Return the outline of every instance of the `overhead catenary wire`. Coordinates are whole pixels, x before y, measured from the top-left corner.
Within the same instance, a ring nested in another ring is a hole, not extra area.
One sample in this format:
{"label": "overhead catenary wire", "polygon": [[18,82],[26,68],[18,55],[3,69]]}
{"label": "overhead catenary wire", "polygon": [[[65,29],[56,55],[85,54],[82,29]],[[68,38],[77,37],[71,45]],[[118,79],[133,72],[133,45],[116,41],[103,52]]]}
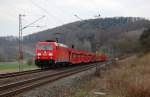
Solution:
{"label": "overhead catenary wire", "polygon": [[[51,13],[41,6],[33,1],[34,0],[29,0],[32,4],[44,12],[53,17],[56,18],[57,22],[61,23],[62,25],[66,24],[63,22],[57,17],[53,14]],[[72,28],[66,28],[70,31],[72,31]],[[80,20],[84,20],[82,19],[80,18]],[[72,16],[73,16],[73,15],[72,14]],[[73,28],[73,30],[74,30],[74,29]]]}
{"label": "overhead catenary wire", "polygon": [[53,14],[52,14],[44,8],[38,4],[33,1],[34,0],[29,0],[32,4],[47,14],[53,17],[54,18],[56,18],[56,21],[59,23],[64,24],[64,22],[58,18],[58,17]]}
{"label": "overhead catenary wire", "polygon": [[[59,15],[53,14],[49,11],[43,7],[39,4],[33,1],[34,0],[29,0],[31,3],[42,11],[47,14],[51,16],[50,17],[56,18],[51,20],[55,21],[54,20],[59,23],[64,24],[66,24],[62,21],[61,17],[57,16]],[[12,5],[8,2],[9,5],[11,5],[12,8],[18,10],[25,12],[26,12],[28,11],[22,8],[20,8],[16,6]],[[29,21],[28,22],[32,20],[28,18],[29,19],[24,19],[23,17],[23,21],[27,21],[25,22]],[[60,9],[59,11],[63,13]],[[16,16],[13,17],[16,19]],[[27,16],[29,16],[28,13]],[[11,6],[9,6],[9,7],[10,7]],[[8,16],[9,16],[9,15],[8,14]],[[61,16],[61,15],[60,14],[60,16]],[[72,16],[73,16],[73,15],[72,14]],[[11,16],[10,15],[10,17],[11,17]],[[49,19],[49,18],[48,17],[48,19]]]}
{"label": "overhead catenary wire", "polygon": [[77,14],[73,15],[80,20],[84,20],[77,15]]}
{"label": "overhead catenary wire", "polygon": [[[48,6],[52,8],[52,7],[56,10],[64,15],[66,15],[67,19],[69,17],[73,17],[71,18],[75,17],[71,14],[73,13],[68,12],[70,13],[66,14],[63,13],[67,11],[62,8],[58,8],[58,6],[56,5],[54,6],[53,4],[50,6]],[[45,4],[49,4],[50,3],[49,0],[43,0],[44,2],[48,2]],[[68,16],[68,14],[69,14],[69,15]]]}
{"label": "overhead catenary wire", "polygon": [[[11,18],[15,21],[17,20],[17,15],[15,15],[14,13],[12,14],[12,13],[6,11],[3,11],[3,10],[1,11],[3,15],[3,14],[6,15]],[[16,11],[18,11],[20,14],[21,12],[19,12],[19,11],[26,12],[27,14],[28,12],[24,9],[15,6],[10,4],[10,3],[7,3],[6,1],[7,5],[10,5],[9,7],[11,7],[11,9],[13,9],[14,10],[15,9]],[[40,5],[39,5],[40,9],[45,12],[46,14],[48,14],[56,18],[56,21],[58,21],[59,23],[64,24],[65,23],[60,20],[53,15],[45,9],[44,8],[40,7]],[[32,21],[31,19],[28,18],[28,19],[22,18],[22,20],[27,22]],[[39,4],[34,5],[35,6]],[[29,15],[27,15],[28,17]],[[31,17],[32,15],[30,15]],[[37,27],[39,27],[38,25]],[[1,10],[1,9],[0,10]],[[36,15],[37,16],[37,15]],[[54,19],[53,19],[54,20]]]}
{"label": "overhead catenary wire", "polygon": [[[39,21],[46,16],[43,16],[41,17],[27,25],[22,28],[22,30],[28,27],[29,27]],[[38,26],[37,25],[37,27],[38,27]]]}
{"label": "overhead catenary wire", "polygon": [[[52,27],[56,27],[56,22],[60,24],[61,25],[63,25],[65,23],[63,22],[56,17],[44,8],[40,5],[36,3],[33,1],[27,0],[33,4],[31,5],[33,5],[37,8],[44,12],[46,15],[47,13],[46,18],[48,20],[44,20],[47,21],[45,23],[45,27],[48,27],[48,25],[51,25]],[[52,19],[49,17],[52,17],[56,19]],[[52,24],[47,24],[50,23]],[[45,7],[46,7],[46,6],[45,5]],[[50,16],[47,16],[48,15]],[[48,23],[48,21],[49,21],[49,22]],[[47,28],[47,29],[48,29],[49,28]]]}

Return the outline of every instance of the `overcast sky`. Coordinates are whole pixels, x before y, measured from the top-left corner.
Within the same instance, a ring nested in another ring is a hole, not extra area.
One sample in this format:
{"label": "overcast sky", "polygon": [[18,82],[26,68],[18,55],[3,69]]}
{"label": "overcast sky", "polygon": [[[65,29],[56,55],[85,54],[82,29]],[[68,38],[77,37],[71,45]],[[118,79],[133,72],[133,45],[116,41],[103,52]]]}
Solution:
{"label": "overcast sky", "polygon": [[105,17],[124,16],[143,17],[148,18],[150,17],[149,8],[150,10],[150,0],[0,0],[0,36],[12,35],[17,36],[18,34],[18,15],[20,14],[24,14],[27,16],[22,17],[23,26],[24,26],[31,23],[44,15],[47,17],[43,18],[32,26],[42,26],[37,28],[35,27],[30,27],[23,30],[23,35],[26,35],[50,28],[51,28],[65,24],[71,22],[78,21],[79,19],[73,15],[77,14],[80,18],[84,19],[88,19],[95,18],[96,15],[101,14],[101,17]]}

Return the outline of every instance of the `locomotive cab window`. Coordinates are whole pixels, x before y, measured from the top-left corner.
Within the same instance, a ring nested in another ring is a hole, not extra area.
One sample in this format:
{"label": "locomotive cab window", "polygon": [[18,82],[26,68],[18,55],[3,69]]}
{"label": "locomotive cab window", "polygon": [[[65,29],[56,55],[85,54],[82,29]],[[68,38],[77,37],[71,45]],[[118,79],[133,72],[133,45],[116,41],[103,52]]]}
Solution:
{"label": "locomotive cab window", "polygon": [[38,44],[37,47],[39,50],[52,50],[52,46],[49,44]]}

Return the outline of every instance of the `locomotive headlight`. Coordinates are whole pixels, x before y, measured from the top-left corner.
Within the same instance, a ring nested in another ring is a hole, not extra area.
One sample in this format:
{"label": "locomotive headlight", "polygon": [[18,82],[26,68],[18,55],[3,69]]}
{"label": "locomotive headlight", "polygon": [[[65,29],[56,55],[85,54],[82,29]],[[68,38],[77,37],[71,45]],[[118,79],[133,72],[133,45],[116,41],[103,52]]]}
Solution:
{"label": "locomotive headlight", "polygon": [[54,54],[50,53],[49,52],[49,56],[52,56]]}
{"label": "locomotive headlight", "polygon": [[36,54],[39,56],[41,56],[41,53]]}

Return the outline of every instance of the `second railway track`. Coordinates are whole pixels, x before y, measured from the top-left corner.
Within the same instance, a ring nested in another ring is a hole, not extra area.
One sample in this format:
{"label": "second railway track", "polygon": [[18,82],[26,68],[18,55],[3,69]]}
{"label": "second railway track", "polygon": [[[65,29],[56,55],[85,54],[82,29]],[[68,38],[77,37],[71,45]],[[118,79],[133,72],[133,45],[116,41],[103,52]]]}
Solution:
{"label": "second railway track", "polygon": [[48,74],[43,75],[31,78],[32,79],[26,79],[14,82],[13,82],[6,84],[0,86],[0,97],[12,97],[12,95],[15,95],[24,91],[28,89],[30,89],[37,86],[50,82],[54,81],[61,78],[74,74],[80,72],[85,71],[96,66],[95,64],[90,64],[92,65],[85,65],[67,69],[63,70],[59,70],[56,72],[52,72]]}

